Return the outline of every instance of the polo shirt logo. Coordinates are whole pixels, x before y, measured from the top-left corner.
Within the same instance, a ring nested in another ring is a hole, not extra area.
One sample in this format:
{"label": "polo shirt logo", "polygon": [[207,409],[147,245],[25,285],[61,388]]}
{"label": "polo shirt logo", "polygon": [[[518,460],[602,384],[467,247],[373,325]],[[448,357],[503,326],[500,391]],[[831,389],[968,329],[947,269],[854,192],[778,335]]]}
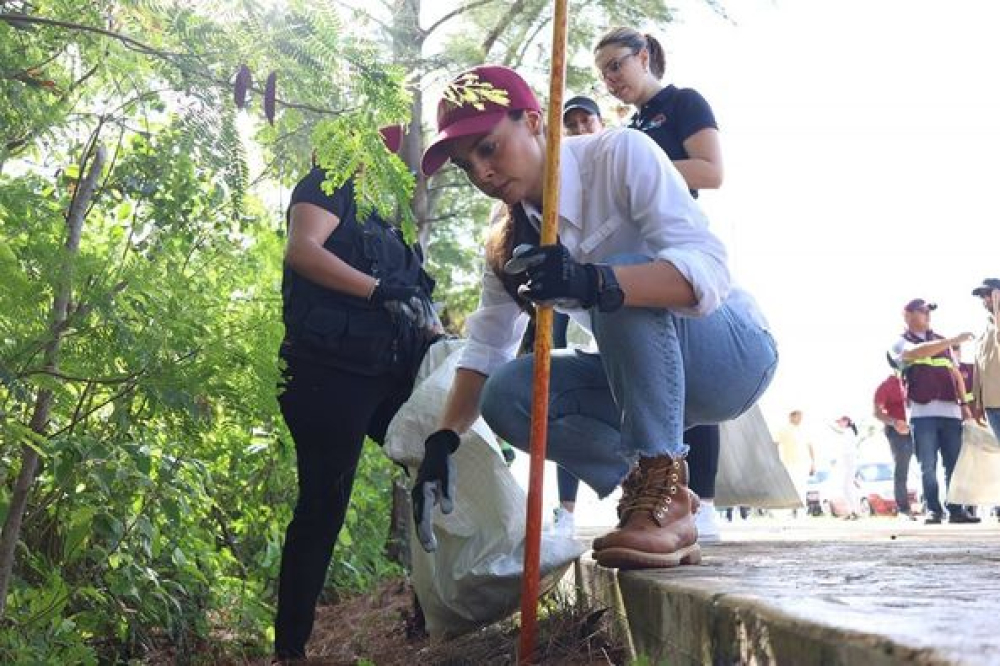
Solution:
{"label": "polo shirt logo", "polygon": [[656,129],[664,125],[667,121],[667,116],[661,112],[649,119],[645,120],[640,120],[636,128],[646,132]]}

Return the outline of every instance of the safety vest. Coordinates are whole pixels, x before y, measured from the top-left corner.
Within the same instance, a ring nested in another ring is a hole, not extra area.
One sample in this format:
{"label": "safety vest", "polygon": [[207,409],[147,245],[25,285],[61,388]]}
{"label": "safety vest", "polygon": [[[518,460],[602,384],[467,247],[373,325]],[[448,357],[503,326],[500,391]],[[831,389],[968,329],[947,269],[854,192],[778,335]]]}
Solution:
{"label": "safety vest", "polygon": [[[413,373],[431,339],[427,331],[417,329],[409,318],[372,304],[365,299],[344,294],[320,285],[297,273],[286,265],[282,280],[283,316],[286,332],[281,352],[284,356],[300,358],[370,376],[377,376],[388,372]],[[373,213],[363,222],[358,222],[352,181],[348,181],[350,206],[333,232],[324,242],[323,247],[356,269],[389,284],[419,287],[429,302],[435,282],[423,269],[419,248],[407,245],[400,230]]]}
{"label": "safety vest", "polygon": [[[945,349],[933,356],[921,358],[908,362],[903,372],[908,400],[912,403],[926,404],[936,400],[955,403],[961,402],[953,372],[954,362],[949,349]],[[908,330],[903,336],[906,340],[915,344],[944,339],[943,337],[928,330],[926,339],[921,339]]]}

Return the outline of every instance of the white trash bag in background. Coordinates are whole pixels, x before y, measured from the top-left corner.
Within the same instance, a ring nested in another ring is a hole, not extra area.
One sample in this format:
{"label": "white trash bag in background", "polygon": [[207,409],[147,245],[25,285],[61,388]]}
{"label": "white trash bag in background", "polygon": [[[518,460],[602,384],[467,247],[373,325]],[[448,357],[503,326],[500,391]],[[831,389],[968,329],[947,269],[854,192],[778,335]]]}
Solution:
{"label": "white trash bag in background", "polygon": [[1000,445],[991,430],[971,421],[967,421],[963,424],[962,447],[948,488],[947,503],[973,505],[1000,505]]}
{"label": "white trash bag in background", "polygon": [[795,508],[803,506],[798,492],[778,454],[778,450],[758,404],[736,419],[720,424],[720,456],[716,484],[715,506],[749,506],[759,508]]}
{"label": "white trash bag in background", "polygon": [[[427,628],[433,640],[458,635],[504,618],[519,608],[525,535],[526,495],[503,461],[496,438],[481,417],[461,439],[461,445],[454,455],[457,476],[453,513],[444,516],[437,507],[433,513],[433,525],[438,545],[436,552],[427,554],[421,547],[411,518],[412,581],[426,619]],[[432,345],[424,358],[413,393],[389,425],[383,450],[391,459],[407,467],[413,480],[423,456],[425,439],[437,428],[464,341],[444,340]],[[555,583],[586,548],[575,540],[552,533],[542,533],[540,570],[543,590]]]}

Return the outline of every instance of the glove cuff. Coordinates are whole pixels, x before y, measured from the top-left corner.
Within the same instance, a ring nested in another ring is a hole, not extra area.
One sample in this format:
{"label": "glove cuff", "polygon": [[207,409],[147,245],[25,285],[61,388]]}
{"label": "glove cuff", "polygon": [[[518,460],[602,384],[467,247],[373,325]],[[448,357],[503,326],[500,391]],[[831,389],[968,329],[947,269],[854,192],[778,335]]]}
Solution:
{"label": "glove cuff", "polygon": [[582,308],[589,309],[595,306],[598,302],[600,294],[600,279],[598,267],[595,264],[587,263],[581,265],[585,271],[587,282],[587,294],[585,299],[581,299]]}
{"label": "glove cuff", "polygon": [[452,454],[458,449],[461,442],[459,435],[455,431],[448,429],[443,429],[435,432],[429,436],[425,442],[425,451],[438,450],[444,450],[447,454]]}

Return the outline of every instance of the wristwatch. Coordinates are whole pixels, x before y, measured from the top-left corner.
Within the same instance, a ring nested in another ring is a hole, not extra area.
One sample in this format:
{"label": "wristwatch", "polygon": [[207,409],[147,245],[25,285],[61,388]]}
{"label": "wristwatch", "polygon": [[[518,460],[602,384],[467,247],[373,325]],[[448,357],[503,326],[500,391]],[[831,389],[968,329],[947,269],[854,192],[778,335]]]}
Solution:
{"label": "wristwatch", "polygon": [[613,312],[618,310],[624,305],[625,295],[619,284],[614,272],[612,266],[603,264],[596,264],[598,275],[598,294],[597,303],[598,309],[602,312]]}

